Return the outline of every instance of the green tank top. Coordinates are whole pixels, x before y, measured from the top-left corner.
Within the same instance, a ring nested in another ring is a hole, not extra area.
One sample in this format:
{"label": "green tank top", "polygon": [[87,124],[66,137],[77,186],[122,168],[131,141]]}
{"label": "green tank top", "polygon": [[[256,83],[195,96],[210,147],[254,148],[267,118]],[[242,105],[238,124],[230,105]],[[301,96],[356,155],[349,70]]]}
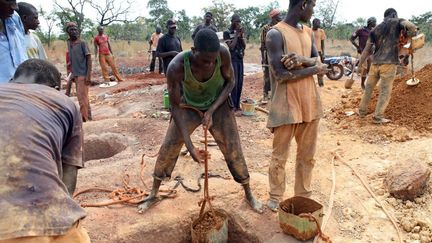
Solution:
{"label": "green tank top", "polygon": [[220,66],[221,68],[221,59],[219,55],[216,61],[215,70],[213,74],[210,79],[204,82],[200,82],[196,80],[192,73],[190,65],[190,59],[191,51],[184,53],[184,71],[183,90],[183,94],[184,100],[187,104],[197,108],[201,110],[207,110],[219,96],[224,87],[225,81],[221,73]]}

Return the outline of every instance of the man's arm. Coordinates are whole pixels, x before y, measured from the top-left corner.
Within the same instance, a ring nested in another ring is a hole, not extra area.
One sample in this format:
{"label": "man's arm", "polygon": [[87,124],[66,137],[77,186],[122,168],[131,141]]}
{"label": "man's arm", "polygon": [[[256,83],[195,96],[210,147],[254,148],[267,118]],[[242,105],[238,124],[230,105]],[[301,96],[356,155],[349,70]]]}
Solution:
{"label": "man's arm", "polygon": [[356,49],[358,53],[360,49],[359,44],[357,44],[355,40],[358,38],[357,30],[358,31],[357,29],[352,35],[350,38],[350,41],[355,48],[356,48]]}
{"label": "man's arm", "polygon": [[228,31],[225,31],[223,35],[223,37],[225,41],[225,42],[230,50],[233,50],[237,44],[239,38],[238,33],[239,32],[236,32],[233,39],[231,39],[230,34]]}
{"label": "man's arm", "polygon": [[163,58],[168,57],[173,57],[175,56],[180,52],[176,51],[166,51],[163,45],[165,44],[163,42],[166,40],[162,40],[160,39],[158,43],[157,49],[156,51],[157,57]]}
{"label": "man's arm", "polygon": [[371,54],[372,46],[373,48],[373,43],[371,37],[369,37],[365,47],[362,53],[361,54],[360,61],[358,67],[358,72],[360,73],[363,66],[363,64]]}
{"label": "man's arm", "polygon": [[77,170],[84,166],[82,155],[83,155],[82,150],[83,138],[82,123],[81,116],[77,107],[73,104],[71,104],[72,109],[70,113],[73,114],[71,120],[70,131],[67,131],[67,136],[66,141],[62,148],[62,153],[61,154],[63,174],[61,179],[66,186],[69,193],[71,195],[74,193],[76,185],[77,179]]}
{"label": "man's arm", "polygon": [[261,32],[260,38],[261,40],[261,44],[260,48],[262,60],[262,64],[264,64],[265,57],[266,45],[265,40],[266,42],[266,33],[267,35],[266,25],[262,27]]}
{"label": "man's arm", "polygon": [[77,179],[78,167],[62,163],[63,171],[63,175],[62,180],[66,187],[70,195],[72,196],[74,192],[76,187]]}
{"label": "man's arm", "polygon": [[205,112],[203,121],[203,125],[207,127],[211,125],[212,116],[215,111],[228,99],[228,97],[235,85],[234,72],[231,63],[231,59],[230,54],[227,48],[221,45],[220,49],[221,63],[221,68],[220,66],[222,76],[225,80],[224,87],[219,96],[209,109]]}
{"label": "man's arm", "polygon": [[108,36],[107,38],[107,42],[109,50],[111,54],[112,56],[113,54],[110,43]]}
{"label": "man's arm", "polygon": [[309,58],[298,56],[294,54],[300,61],[305,63],[303,64],[312,65],[309,67],[307,67],[296,70],[289,70],[285,67],[281,61],[282,55],[284,55],[283,46],[284,48],[283,38],[279,31],[272,29],[267,33],[266,42],[267,51],[269,62],[270,67],[273,72],[277,82],[283,82],[295,80],[313,75],[324,72],[324,74],[327,66],[320,63],[317,58]]}
{"label": "man's arm", "polygon": [[95,37],[93,42],[94,44],[94,50],[95,58],[96,58],[98,53],[98,49],[97,38]]}

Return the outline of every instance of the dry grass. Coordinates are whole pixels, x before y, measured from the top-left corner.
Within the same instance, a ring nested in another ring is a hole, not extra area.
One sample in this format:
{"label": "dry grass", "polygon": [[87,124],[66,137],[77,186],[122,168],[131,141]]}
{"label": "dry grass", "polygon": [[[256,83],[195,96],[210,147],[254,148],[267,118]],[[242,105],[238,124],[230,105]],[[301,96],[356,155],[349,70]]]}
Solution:
{"label": "dry grass", "polygon": [[[147,42],[141,42],[131,41],[128,45],[128,41],[111,41],[112,49],[116,56],[126,58],[135,58],[139,56],[145,56],[149,47]],[[356,51],[348,40],[326,40],[326,55],[330,55],[335,56],[348,54],[354,57],[357,57]],[[49,49],[46,46],[47,53],[50,60],[60,67],[65,65],[65,61],[66,43],[63,41],[54,41]],[[432,63],[432,56],[428,54],[432,53],[432,44],[428,43],[425,47],[415,53],[414,61],[415,65],[415,69],[418,69],[429,63]],[[245,52],[245,63],[261,63],[261,56],[259,48],[259,43],[248,43]],[[192,46],[192,42],[183,42],[182,45],[184,50],[188,49]],[[93,44],[88,42],[91,53],[94,53]]]}

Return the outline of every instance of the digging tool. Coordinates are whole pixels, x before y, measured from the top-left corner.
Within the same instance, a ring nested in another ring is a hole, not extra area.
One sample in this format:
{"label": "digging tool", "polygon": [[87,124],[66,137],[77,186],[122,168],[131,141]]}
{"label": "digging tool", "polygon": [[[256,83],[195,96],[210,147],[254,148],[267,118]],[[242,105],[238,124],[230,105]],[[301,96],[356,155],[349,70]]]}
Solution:
{"label": "digging tool", "polygon": [[419,49],[423,47],[425,43],[425,35],[422,33],[412,38],[410,42],[403,47],[409,49],[409,51],[411,58],[411,71],[412,77],[408,80],[405,83],[409,86],[415,86],[419,84],[420,82],[420,80],[415,77],[414,66],[414,52]]}

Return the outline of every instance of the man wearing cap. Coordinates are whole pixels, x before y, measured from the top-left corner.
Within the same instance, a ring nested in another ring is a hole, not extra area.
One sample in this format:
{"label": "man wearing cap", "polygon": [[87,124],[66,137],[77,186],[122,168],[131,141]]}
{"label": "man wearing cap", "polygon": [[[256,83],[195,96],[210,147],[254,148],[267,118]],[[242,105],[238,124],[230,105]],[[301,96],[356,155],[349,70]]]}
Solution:
{"label": "man wearing cap", "polygon": [[163,62],[164,71],[165,75],[166,75],[169,64],[176,55],[182,51],[181,41],[179,37],[177,35],[176,37],[176,32],[177,28],[176,21],[170,18],[167,22],[166,26],[168,31],[168,33],[162,36],[159,40],[158,45],[156,51],[158,57],[162,58]]}
{"label": "man wearing cap", "polygon": [[159,40],[163,35],[161,32],[161,27],[157,26],[155,32],[152,34],[150,39],[149,42],[151,50],[152,57],[150,65],[150,72],[154,72],[155,68],[156,57],[158,60],[159,74],[161,74],[163,70],[162,63],[162,61],[160,57],[157,57],[156,52]]}
{"label": "man wearing cap", "polygon": [[239,14],[234,14],[231,19],[231,25],[229,29],[223,33],[223,38],[229,48],[231,56],[232,65],[234,70],[235,81],[235,85],[231,93],[231,99],[233,103],[233,108],[237,115],[241,115],[240,102],[242,90],[244,70],[243,63],[244,51],[246,47],[246,43],[244,37],[244,31],[241,25],[241,20]]}
{"label": "man wearing cap", "polygon": [[15,11],[18,10],[18,6],[15,0],[0,0],[0,70],[0,84],[9,82],[13,76],[17,67],[27,59],[26,48],[26,44],[24,28],[19,16]]}
{"label": "man wearing cap", "polygon": [[[324,63],[325,49],[325,44],[326,35],[324,30],[320,28],[320,23],[321,23],[319,19],[315,18],[313,21],[313,26],[312,28],[314,36],[315,45],[319,55],[321,62]],[[323,87],[324,85],[323,79],[323,75],[321,74],[317,74],[318,79],[318,83],[320,87]]]}
{"label": "man wearing cap", "polygon": [[217,32],[217,28],[212,24],[212,18],[213,16],[211,12],[206,12],[204,16],[204,23],[201,24],[196,27],[192,35],[192,39],[196,38],[195,37],[195,36],[199,30],[206,28],[213,30],[215,32]]}
{"label": "man wearing cap", "polygon": [[[376,18],[374,17],[370,17],[367,21],[367,26],[364,26],[356,30],[352,35],[350,39],[351,43],[353,44],[356,49],[358,54],[361,55],[366,45],[369,35],[373,28],[375,28],[376,24]],[[367,75],[368,71],[369,71],[372,59],[371,60],[372,56],[367,57],[366,65],[367,64],[366,68],[363,68],[361,80],[361,86],[364,91],[365,88],[365,82]],[[356,43],[356,39],[358,39],[358,43]]]}
{"label": "man wearing cap", "polygon": [[89,98],[88,94],[89,92],[89,85],[91,84],[91,80],[92,64],[91,55],[90,51],[86,42],[80,39],[80,33],[77,26],[76,22],[67,22],[65,30],[69,37],[67,41],[67,65],[68,75],[71,74],[71,78],[68,82],[66,89],[66,95],[70,95],[71,86],[74,81],[76,85],[76,93],[78,101],[80,108],[81,115],[84,122],[92,120]]}
{"label": "man wearing cap", "polygon": [[274,9],[270,11],[269,16],[271,20],[271,22],[263,26],[261,30],[261,36],[260,34],[261,44],[260,49],[262,58],[262,62],[264,73],[264,79],[263,96],[262,103],[265,104],[268,102],[269,98],[269,93],[271,89],[271,85],[270,78],[268,62],[267,51],[265,41],[266,43],[266,36],[268,31],[276,24],[281,21],[280,12],[280,10],[276,9]]}
{"label": "man wearing cap", "polygon": [[120,82],[124,81],[117,69],[112,53],[112,51],[109,40],[109,36],[105,34],[104,33],[104,27],[102,26],[98,26],[97,31],[98,29],[98,34],[94,39],[95,58],[97,57],[99,52],[99,61],[104,81],[109,83],[110,79],[108,72],[107,65],[111,67],[113,74],[119,82]]}

